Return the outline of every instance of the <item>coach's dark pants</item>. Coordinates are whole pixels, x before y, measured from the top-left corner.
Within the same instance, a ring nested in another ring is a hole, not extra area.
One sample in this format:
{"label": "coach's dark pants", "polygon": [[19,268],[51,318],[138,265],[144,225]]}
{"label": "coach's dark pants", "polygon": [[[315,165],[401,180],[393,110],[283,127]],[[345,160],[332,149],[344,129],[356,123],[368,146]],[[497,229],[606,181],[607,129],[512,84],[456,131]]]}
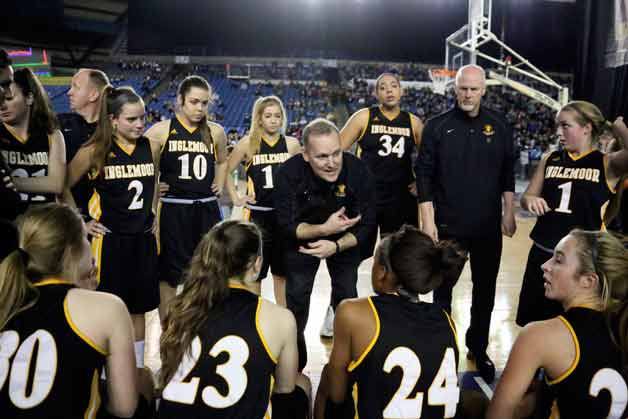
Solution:
{"label": "coach's dark pants", "polygon": [[[302,370],[307,362],[307,354],[304,335],[304,330],[308,321],[310,300],[315,277],[320,264],[320,259],[288,249],[284,255],[284,260],[286,272],[286,298],[287,306],[293,313],[296,319],[297,327],[297,340],[299,351],[299,370]],[[357,272],[360,261],[359,250],[355,247],[327,258],[326,262],[331,278],[332,289],[331,304],[334,310],[343,299],[357,297]]]}
{"label": "coach's dark pants", "polygon": [[[488,345],[489,332],[496,288],[496,281],[499,268],[502,250],[502,239],[501,230],[490,236],[470,238],[440,237],[441,240],[454,240],[465,250],[469,252],[472,286],[471,323],[466,336],[466,346],[476,353],[484,353]],[[452,290],[458,279],[442,284],[434,293],[434,301],[442,305],[444,309],[451,313]]]}

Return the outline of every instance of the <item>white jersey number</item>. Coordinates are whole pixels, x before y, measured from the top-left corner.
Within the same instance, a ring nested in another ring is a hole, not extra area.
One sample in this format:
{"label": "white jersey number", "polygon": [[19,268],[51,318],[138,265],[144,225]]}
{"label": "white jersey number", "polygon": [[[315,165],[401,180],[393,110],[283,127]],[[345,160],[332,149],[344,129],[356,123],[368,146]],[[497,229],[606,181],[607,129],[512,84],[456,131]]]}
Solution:
{"label": "white jersey number", "polygon": [[264,189],[271,189],[274,187],[273,180],[272,166],[271,165],[267,165],[262,169],[261,170],[265,175],[265,182],[263,186]]}
{"label": "white jersey number", "polygon": [[[222,338],[209,350],[209,355],[215,358],[225,351],[228,356],[228,361],[217,366],[216,373],[222,377],[227,384],[229,390],[224,396],[213,386],[206,386],[202,391],[202,400],[208,406],[218,409],[226,408],[234,405],[243,397],[249,380],[243,365],[248,361],[250,351],[246,341],[240,337],[231,335]],[[190,350],[185,352],[182,361],[173,377],[164,389],[162,395],[163,399],[178,403],[193,404],[196,398],[200,381],[200,377],[192,377],[184,381],[199,361],[201,354],[201,342],[199,337],[194,337]]]}
{"label": "white jersey number", "polygon": [[569,214],[572,212],[569,208],[569,206],[573,182],[568,182],[558,186],[558,188],[562,190],[560,203],[558,208],[555,209],[556,212],[559,212]]}
{"label": "white jersey number", "polygon": [[[24,168],[19,168],[12,171],[11,174],[12,177],[28,178],[29,176],[28,172]],[[40,170],[33,173],[31,177],[41,177],[46,176],[46,168]],[[45,201],[45,197],[42,195],[32,195],[30,200],[33,202]],[[28,194],[20,193],[20,197],[22,201],[28,201]]]}
{"label": "white jersey number", "polygon": [[604,368],[597,371],[590,384],[589,393],[592,397],[598,397],[601,390],[606,390],[610,393],[611,399],[611,403],[607,419],[619,419],[624,412],[628,403],[628,388],[624,379],[616,370],[608,368]]}
{"label": "white jersey number", "polygon": [[135,194],[128,208],[130,210],[135,210],[142,209],[144,200],[141,196],[143,191],[143,184],[138,180],[134,180],[130,182],[130,183],[127,189],[130,190],[132,189],[135,190]]}
{"label": "white jersey number", "polygon": [[[199,154],[194,158],[192,166],[192,170],[194,177],[198,180],[203,180],[207,173],[207,160],[204,156]],[[181,162],[181,174],[178,178],[186,180],[191,180],[192,178],[190,175],[190,155],[186,153],[178,158]]]}
{"label": "white jersey number", "polygon": [[[10,330],[0,333],[0,390],[3,388],[8,378],[9,384],[8,392],[11,402],[20,409],[30,409],[42,403],[51,391],[56,374],[57,366],[57,348],[54,338],[48,331],[41,329],[32,334],[20,344],[18,332]],[[29,378],[32,374],[32,381],[30,393],[27,393]],[[34,359],[35,346],[38,342],[38,348]],[[32,365],[35,369],[33,374],[29,373]],[[13,362],[8,362],[15,352]]]}
{"label": "white jersey number", "polygon": [[[421,364],[417,355],[407,347],[397,347],[389,353],[384,363],[383,371],[389,373],[396,367],[400,367],[403,374],[399,387],[382,413],[383,417],[394,419],[417,418],[421,417],[424,393],[419,392],[411,399],[411,392],[415,387],[421,375]],[[445,407],[444,418],[451,418],[455,416],[460,393],[457,377],[455,355],[453,348],[447,348],[444,355],[439,369],[427,393],[427,400],[429,405],[441,405]]]}
{"label": "white jersey number", "polygon": [[398,158],[402,158],[404,154],[405,150],[405,137],[399,137],[398,141],[393,145],[393,138],[389,135],[382,135],[379,140],[382,145],[383,149],[378,150],[378,154],[384,158],[392,153],[396,154]]}

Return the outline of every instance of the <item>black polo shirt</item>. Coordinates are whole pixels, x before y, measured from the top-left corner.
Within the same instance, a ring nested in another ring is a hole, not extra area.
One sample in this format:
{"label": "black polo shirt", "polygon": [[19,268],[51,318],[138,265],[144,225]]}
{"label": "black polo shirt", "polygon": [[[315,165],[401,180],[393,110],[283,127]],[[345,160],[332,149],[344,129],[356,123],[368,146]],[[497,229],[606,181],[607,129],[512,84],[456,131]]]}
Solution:
{"label": "black polo shirt", "polygon": [[[277,183],[275,189],[275,205],[277,221],[289,248],[297,249],[297,246],[317,239],[312,239],[305,241],[297,240],[296,231],[299,223],[323,224],[331,214],[345,206],[347,217],[352,218],[361,215],[361,221],[349,230],[357,239],[362,258],[366,258],[372,255],[377,228],[376,221],[376,207],[374,178],[364,163],[353,155],[345,152],[343,156],[343,166],[336,182],[327,182],[315,175],[310,166],[303,158],[302,154],[295,155],[282,164],[277,174]],[[346,233],[338,233],[321,239],[337,240]]]}
{"label": "black polo shirt", "polygon": [[460,237],[477,237],[493,233],[500,229],[502,208],[501,194],[506,191],[514,192],[513,151],[514,147],[512,131],[508,123],[500,114],[481,106],[478,117],[469,117],[467,113],[456,107],[427,121],[423,132],[421,145],[415,165],[415,169],[419,203],[432,201],[434,205],[436,226],[442,234]]}

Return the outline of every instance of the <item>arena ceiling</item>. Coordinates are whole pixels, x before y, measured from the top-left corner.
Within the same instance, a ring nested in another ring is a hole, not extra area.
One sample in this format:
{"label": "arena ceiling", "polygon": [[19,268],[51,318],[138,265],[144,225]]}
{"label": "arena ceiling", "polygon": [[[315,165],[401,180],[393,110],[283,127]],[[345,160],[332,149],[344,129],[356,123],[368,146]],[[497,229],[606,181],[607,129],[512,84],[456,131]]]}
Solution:
{"label": "arena ceiling", "polygon": [[108,56],[126,39],[126,27],[128,8],[128,0],[46,0],[32,1],[16,0],[2,6],[4,18],[0,40],[0,44],[8,46],[47,48],[53,57],[53,65],[61,67],[79,67],[91,61]]}

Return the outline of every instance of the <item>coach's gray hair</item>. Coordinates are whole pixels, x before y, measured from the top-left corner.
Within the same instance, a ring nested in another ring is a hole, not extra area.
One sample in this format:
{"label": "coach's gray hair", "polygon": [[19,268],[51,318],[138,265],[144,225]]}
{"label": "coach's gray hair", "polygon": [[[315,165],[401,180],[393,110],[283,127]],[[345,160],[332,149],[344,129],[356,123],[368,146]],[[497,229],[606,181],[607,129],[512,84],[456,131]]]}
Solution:
{"label": "coach's gray hair", "polygon": [[486,82],[486,73],[484,69],[480,66],[475,64],[469,64],[461,67],[460,67],[456,73],[455,80],[455,85],[458,86],[459,82],[459,80],[462,76],[463,72],[467,70],[474,69],[480,71],[482,78],[483,83],[485,84]]}
{"label": "coach's gray hair", "polygon": [[304,129],[302,134],[302,138],[303,146],[307,147],[309,140],[310,136],[315,135],[313,136],[328,135],[334,133],[339,135],[339,131],[335,124],[323,118],[317,118],[306,125]]}

